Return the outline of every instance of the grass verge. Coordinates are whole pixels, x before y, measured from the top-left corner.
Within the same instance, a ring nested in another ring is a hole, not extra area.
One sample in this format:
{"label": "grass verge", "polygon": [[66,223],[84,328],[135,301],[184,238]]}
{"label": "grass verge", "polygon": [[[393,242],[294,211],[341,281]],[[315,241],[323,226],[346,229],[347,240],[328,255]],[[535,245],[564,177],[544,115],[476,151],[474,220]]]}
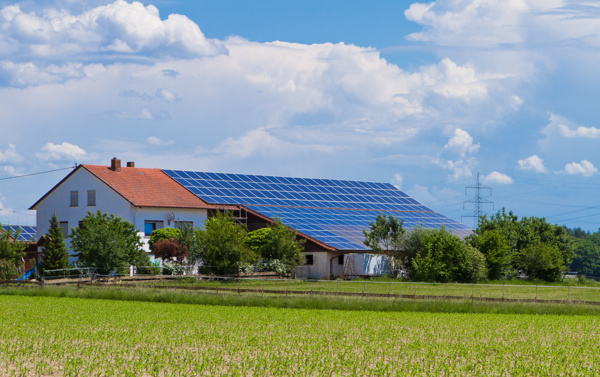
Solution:
{"label": "grass verge", "polygon": [[146,302],[191,304],[195,305],[236,306],[283,308],[312,309],[326,309],[352,311],[413,312],[454,313],[534,314],[573,315],[600,315],[600,307],[575,303],[553,304],[548,303],[504,302],[482,302],[466,300],[424,300],[377,298],[335,297],[321,297],[317,296],[305,297],[262,296],[251,294],[238,295],[230,294],[211,294],[173,290],[156,290],[149,288],[89,287],[78,289],[74,287],[7,287],[0,289],[0,295],[58,297],[63,297]]}

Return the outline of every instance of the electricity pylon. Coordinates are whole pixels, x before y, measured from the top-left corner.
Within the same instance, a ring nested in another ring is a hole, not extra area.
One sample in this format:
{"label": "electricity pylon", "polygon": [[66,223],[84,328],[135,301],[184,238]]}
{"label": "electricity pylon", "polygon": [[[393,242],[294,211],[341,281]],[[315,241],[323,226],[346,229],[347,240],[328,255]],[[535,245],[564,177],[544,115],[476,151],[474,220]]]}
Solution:
{"label": "electricity pylon", "polygon": [[469,190],[475,190],[475,196],[473,199],[469,200],[463,202],[463,209],[465,209],[465,203],[474,204],[474,210],[472,214],[468,215],[461,216],[461,220],[466,217],[474,217],[474,228],[477,227],[478,222],[481,216],[486,213],[482,209],[483,205],[492,204],[492,210],[493,208],[493,202],[485,199],[484,198],[483,192],[489,190],[489,197],[492,193],[491,187],[485,186],[480,183],[480,175],[481,174],[477,173],[477,180],[475,185],[467,186],[465,189],[465,195],[467,195]]}

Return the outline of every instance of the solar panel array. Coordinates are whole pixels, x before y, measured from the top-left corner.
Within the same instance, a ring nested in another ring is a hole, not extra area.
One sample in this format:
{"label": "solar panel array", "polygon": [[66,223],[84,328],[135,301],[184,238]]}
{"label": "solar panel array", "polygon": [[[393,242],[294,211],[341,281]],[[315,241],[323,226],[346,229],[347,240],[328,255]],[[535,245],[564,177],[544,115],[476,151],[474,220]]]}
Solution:
{"label": "solar panel array", "polygon": [[3,231],[8,231],[10,228],[11,234],[12,235],[14,235],[15,231],[20,228],[21,232],[18,238],[16,239],[19,241],[34,241],[36,236],[36,227],[32,226],[9,225],[4,225],[1,227],[5,230]]}
{"label": "solar panel array", "polygon": [[365,250],[363,232],[381,211],[386,216],[390,214],[403,220],[405,227],[411,228],[420,224],[425,227],[436,228],[443,225],[462,236],[470,233],[471,229],[463,224],[436,213],[405,194],[391,184],[340,180],[299,178],[168,170],[164,170],[165,173],[202,199],[209,203],[217,205],[241,205],[271,218],[279,217],[284,223],[322,242],[341,250]]}

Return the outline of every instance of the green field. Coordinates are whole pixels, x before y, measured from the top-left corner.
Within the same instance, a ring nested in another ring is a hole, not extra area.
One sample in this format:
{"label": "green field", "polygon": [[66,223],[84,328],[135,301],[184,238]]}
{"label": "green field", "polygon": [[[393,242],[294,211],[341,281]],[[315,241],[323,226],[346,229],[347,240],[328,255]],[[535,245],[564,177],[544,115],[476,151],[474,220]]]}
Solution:
{"label": "green field", "polygon": [[183,286],[200,288],[219,289],[225,292],[238,289],[250,290],[260,294],[266,292],[271,294],[288,295],[301,292],[305,294],[327,294],[331,295],[360,294],[366,297],[373,296],[423,296],[443,298],[453,298],[468,299],[472,297],[477,298],[529,300],[568,301],[583,301],[600,303],[600,287],[594,286],[514,284],[443,284],[388,281],[373,281],[363,280],[345,281],[341,280],[333,281],[307,281],[288,279],[273,279],[207,280],[197,280],[193,278],[184,279],[178,281],[152,282],[147,284],[155,286]]}
{"label": "green field", "polygon": [[600,316],[464,314],[287,309],[213,306],[47,297],[0,296],[0,373],[19,376],[60,375],[129,375],[133,376],[246,375],[466,375],[596,375],[600,373]]}

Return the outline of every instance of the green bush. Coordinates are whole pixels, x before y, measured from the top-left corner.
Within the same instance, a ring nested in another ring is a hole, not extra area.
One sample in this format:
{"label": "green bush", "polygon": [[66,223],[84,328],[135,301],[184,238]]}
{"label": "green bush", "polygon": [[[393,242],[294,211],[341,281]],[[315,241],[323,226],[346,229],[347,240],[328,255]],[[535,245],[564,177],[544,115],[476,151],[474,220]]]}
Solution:
{"label": "green bush", "polygon": [[4,259],[0,259],[0,280],[9,280],[16,279],[18,276],[18,270],[17,268],[12,261]]}

